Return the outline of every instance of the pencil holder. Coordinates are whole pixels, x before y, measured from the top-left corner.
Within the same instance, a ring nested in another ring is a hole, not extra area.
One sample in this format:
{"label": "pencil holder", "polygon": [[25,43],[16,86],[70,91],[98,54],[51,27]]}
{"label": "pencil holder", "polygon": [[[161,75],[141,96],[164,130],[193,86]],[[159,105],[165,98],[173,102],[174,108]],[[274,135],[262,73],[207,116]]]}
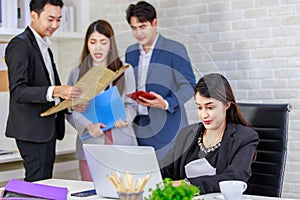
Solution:
{"label": "pencil holder", "polygon": [[143,191],[135,193],[127,193],[117,192],[118,194],[119,200],[143,200]]}

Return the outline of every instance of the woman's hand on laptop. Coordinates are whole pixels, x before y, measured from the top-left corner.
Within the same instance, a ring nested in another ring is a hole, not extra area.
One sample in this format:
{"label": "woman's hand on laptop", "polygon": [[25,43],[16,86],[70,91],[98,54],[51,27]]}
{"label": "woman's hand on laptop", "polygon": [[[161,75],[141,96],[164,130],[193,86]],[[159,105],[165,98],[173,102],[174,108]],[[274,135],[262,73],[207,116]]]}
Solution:
{"label": "woman's hand on laptop", "polygon": [[100,137],[103,133],[102,129],[100,129],[105,127],[105,125],[101,123],[99,123],[95,124],[91,123],[90,124],[89,123],[87,127],[86,127],[89,133],[92,137]]}

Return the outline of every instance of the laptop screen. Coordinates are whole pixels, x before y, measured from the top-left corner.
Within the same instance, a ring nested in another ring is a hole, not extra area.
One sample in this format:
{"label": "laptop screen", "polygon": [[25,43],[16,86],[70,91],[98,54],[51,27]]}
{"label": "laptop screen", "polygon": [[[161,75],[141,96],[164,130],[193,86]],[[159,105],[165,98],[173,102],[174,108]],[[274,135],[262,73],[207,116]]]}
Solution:
{"label": "laptop screen", "polygon": [[144,196],[148,198],[149,192],[148,193],[149,188],[155,189],[156,185],[162,181],[160,170],[156,156],[155,151],[153,147],[145,146],[131,146],[111,145],[89,144],[83,144],[83,147],[96,191],[98,196],[101,197],[117,198],[118,197],[116,189],[113,186],[109,181],[107,177],[117,171],[123,178],[126,172],[127,172],[133,175],[136,182],[139,177],[143,179],[147,174],[151,175],[149,180],[146,185],[144,189]]}

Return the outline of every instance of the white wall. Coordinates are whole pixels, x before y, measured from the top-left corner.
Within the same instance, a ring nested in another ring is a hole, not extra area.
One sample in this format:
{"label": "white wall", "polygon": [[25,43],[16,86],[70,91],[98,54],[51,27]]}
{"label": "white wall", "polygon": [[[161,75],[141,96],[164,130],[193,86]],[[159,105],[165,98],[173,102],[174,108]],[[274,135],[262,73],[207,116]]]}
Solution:
{"label": "white wall", "polygon": [[[184,42],[189,52],[197,78],[209,72],[218,72],[224,74],[230,82],[239,102],[255,102],[290,103],[293,107],[290,117],[288,144],[288,157],[285,175],[283,197],[289,197],[300,198],[300,134],[298,134],[300,130],[300,71],[300,0],[173,0],[148,0],[157,8],[160,31],[165,36]],[[131,35],[129,27],[125,19],[125,11],[129,3],[134,3],[138,1],[118,0],[90,0],[90,21],[86,21],[86,26],[94,20],[101,18],[108,20],[114,28],[116,34],[120,56],[124,55],[125,48],[134,41]],[[66,83],[70,69],[78,63],[84,39],[52,39],[55,56],[63,84]],[[191,103],[187,105],[191,122],[197,120],[192,102]],[[1,108],[6,102],[6,97],[1,93]],[[5,116],[1,112],[2,129]],[[74,133],[73,129],[69,128],[67,132]]]}

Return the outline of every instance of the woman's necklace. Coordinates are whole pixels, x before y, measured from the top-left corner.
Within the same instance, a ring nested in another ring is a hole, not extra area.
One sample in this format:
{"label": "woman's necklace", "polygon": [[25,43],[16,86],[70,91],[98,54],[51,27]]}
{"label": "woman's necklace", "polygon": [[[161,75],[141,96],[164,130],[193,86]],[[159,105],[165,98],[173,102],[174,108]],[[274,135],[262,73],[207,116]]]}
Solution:
{"label": "woman's necklace", "polygon": [[200,150],[206,154],[207,154],[214,151],[220,147],[221,146],[221,142],[217,143],[215,146],[208,148],[204,147],[203,143],[201,141],[201,137],[199,137],[198,140],[198,144],[200,148]]}
{"label": "woman's necklace", "polygon": [[201,150],[202,151],[207,154],[208,153],[213,151],[220,147],[222,138],[225,130],[225,126],[220,132],[218,135],[217,139],[213,142],[209,143],[207,143],[207,130],[204,130],[206,131],[202,134],[202,138],[201,135],[198,139],[198,144]]}
{"label": "woman's necklace", "polygon": [[224,131],[221,131],[218,135],[217,139],[211,142],[208,142],[208,140],[207,131],[205,131],[203,135],[203,145],[207,148],[209,148],[221,142]]}

